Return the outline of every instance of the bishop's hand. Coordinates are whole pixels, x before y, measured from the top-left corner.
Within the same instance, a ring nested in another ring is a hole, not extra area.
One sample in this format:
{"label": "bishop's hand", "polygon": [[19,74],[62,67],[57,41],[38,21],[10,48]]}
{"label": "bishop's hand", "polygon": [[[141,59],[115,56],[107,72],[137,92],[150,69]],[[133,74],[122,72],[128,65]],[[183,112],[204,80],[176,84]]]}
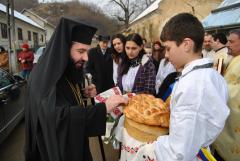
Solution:
{"label": "bishop's hand", "polygon": [[84,96],[88,98],[90,97],[91,98],[95,97],[97,93],[96,88],[97,87],[93,84],[89,84],[91,85],[85,87],[84,92]]}
{"label": "bishop's hand", "polygon": [[122,96],[120,95],[115,95],[111,96],[106,100],[105,105],[106,103],[107,112],[111,112],[114,108],[122,105],[126,105],[128,102],[128,100]]}

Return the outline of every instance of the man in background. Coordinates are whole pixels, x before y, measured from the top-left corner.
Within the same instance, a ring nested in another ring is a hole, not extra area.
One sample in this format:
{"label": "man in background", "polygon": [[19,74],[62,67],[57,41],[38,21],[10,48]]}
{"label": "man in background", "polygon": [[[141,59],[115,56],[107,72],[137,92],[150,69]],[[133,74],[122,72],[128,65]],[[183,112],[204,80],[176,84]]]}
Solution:
{"label": "man in background", "polygon": [[100,35],[98,38],[99,42],[98,46],[89,50],[89,55],[88,53],[89,59],[86,67],[86,71],[92,75],[93,79],[93,83],[96,85],[97,93],[100,93],[105,91],[113,87],[114,86],[113,75],[113,64],[112,53],[110,48],[108,48],[108,45],[110,38],[111,37],[107,36]]}
{"label": "man in background", "polygon": [[228,54],[228,48],[226,46],[227,40],[227,36],[226,38],[225,34],[221,33],[216,33],[212,35],[212,41],[211,45],[212,49],[216,52],[213,54],[214,62],[214,66],[216,69],[218,62],[221,60],[219,59],[223,59],[223,72],[231,59],[232,57],[232,56]]}
{"label": "man in background", "polygon": [[203,48],[202,53],[204,58],[207,57],[213,57],[214,51],[213,51],[211,46],[212,40],[212,35],[208,33],[205,33],[203,44]]}

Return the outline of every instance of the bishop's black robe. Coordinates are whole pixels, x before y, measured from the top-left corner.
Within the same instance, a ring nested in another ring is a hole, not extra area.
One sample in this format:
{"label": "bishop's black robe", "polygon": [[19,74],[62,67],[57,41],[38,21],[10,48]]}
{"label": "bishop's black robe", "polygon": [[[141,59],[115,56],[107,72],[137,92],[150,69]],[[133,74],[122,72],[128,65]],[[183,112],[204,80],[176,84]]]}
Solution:
{"label": "bishop's black robe", "polygon": [[98,104],[94,106],[85,108],[79,106],[77,103],[70,87],[66,80],[66,72],[69,61],[69,54],[71,35],[72,29],[79,24],[76,22],[68,19],[62,18],[56,30],[38,63],[33,70],[28,81],[28,86],[26,98],[25,118],[26,130],[26,134],[25,155],[26,161],[91,161],[92,159],[89,148],[88,141],[88,137],[102,135],[105,133],[106,119],[106,109],[105,104]]}

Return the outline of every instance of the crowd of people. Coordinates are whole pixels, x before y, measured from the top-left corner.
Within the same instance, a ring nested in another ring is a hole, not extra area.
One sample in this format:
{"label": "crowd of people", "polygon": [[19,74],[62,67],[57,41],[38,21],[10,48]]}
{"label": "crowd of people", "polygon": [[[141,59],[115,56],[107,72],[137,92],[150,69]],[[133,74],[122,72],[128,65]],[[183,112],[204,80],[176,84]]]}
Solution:
{"label": "crowd of people", "polygon": [[[96,47],[89,50],[89,59],[86,66],[86,72],[91,73],[93,77],[93,81],[97,89],[97,93],[100,93],[115,86],[119,87],[123,93],[133,92],[134,93],[147,93],[151,94],[156,95],[161,84],[165,77],[172,72],[175,72],[175,69],[171,63],[164,56],[165,53],[164,48],[158,40],[152,44],[148,42],[144,44],[143,38],[137,33],[133,33],[126,36],[122,34],[117,34],[112,36],[111,41],[109,36],[104,35],[100,35],[98,39],[99,43]],[[107,44],[111,44],[109,48]]]}
{"label": "crowd of people", "polygon": [[[231,30],[227,37],[222,33],[206,33],[200,21],[193,15],[186,13],[181,13],[171,18],[165,25],[158,41],[148,42],[137,33],[133,33],[128,35],[118,34],[111,36],[101,34],[98,38],[99,44],[92,49],[90,45],[97,28],[72,19],[62,18],[37,65],[32,70],[33,54],[29,52],[27,44],[22,45],[23,51],[17,55],[22,69],[22,74],[28,81],[28,86],[26,106],[26,137],[25,156],[27,161],[59,161],[63,160],[80,161],[91,161],[92,157],[89,148],[88,137],[104,135],[106,126],[106,114],[119,105],[127,104],[127,100],[123,96],[115,95],[108,98],[106,102],[87,106],[82,97],[91,98],[117,85],[123,93],[148,93],[165,100],[171,95],[170,108],[170,124],[169,135],[161,136],[154,142],[157,161],[197,161],[199,150],[203,148],[211,147],[211,151],[218,161],[237,161],[240,157],[240,127],[239,123],[240,89],[240,29]],[[84,85],[86,73],[90,73],[93,79],[92,84]]]}

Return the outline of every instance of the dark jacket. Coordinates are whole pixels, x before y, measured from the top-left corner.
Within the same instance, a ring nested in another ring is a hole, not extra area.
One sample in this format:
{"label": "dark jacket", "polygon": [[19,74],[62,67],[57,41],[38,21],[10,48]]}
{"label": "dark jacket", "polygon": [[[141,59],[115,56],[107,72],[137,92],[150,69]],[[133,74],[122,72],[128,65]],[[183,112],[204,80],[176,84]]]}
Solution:
{"label": "dark jacket", "polygon": [[[136,93],[147,93],[155,95],[155,79],[156,75],[155,71],[155,67],[151,59],[145,55],[144,55],[141,62],[140,66],[135,78],[134,85],[131,92]],[[118,80],[118,85],[121,90],[122,91],[123,91],[122,80],[122,76],[119,75]],[[119,71],[121,71],[121,64],[119,67]]]}
{"label": "dark jacket", "polygon": [[86,67],[86,71],[92,74],[93,78],[93,83],[96,85],[97,93],[100,93],[105,91],[113,87],[114,87],[113,74],[113,60],[111,54],[112,53],[110,48],[107,49],[105,54],[103,56],[103,54],[99,46],[96,47],[91,49],[90,48],[88,62]]}
{"label": "dark jacket", "polygon": [[5,69],[3,70],[8,70],[9,66],[9,62],[8,53],[7,52],[4,52],[0,53],[0,68]]}

